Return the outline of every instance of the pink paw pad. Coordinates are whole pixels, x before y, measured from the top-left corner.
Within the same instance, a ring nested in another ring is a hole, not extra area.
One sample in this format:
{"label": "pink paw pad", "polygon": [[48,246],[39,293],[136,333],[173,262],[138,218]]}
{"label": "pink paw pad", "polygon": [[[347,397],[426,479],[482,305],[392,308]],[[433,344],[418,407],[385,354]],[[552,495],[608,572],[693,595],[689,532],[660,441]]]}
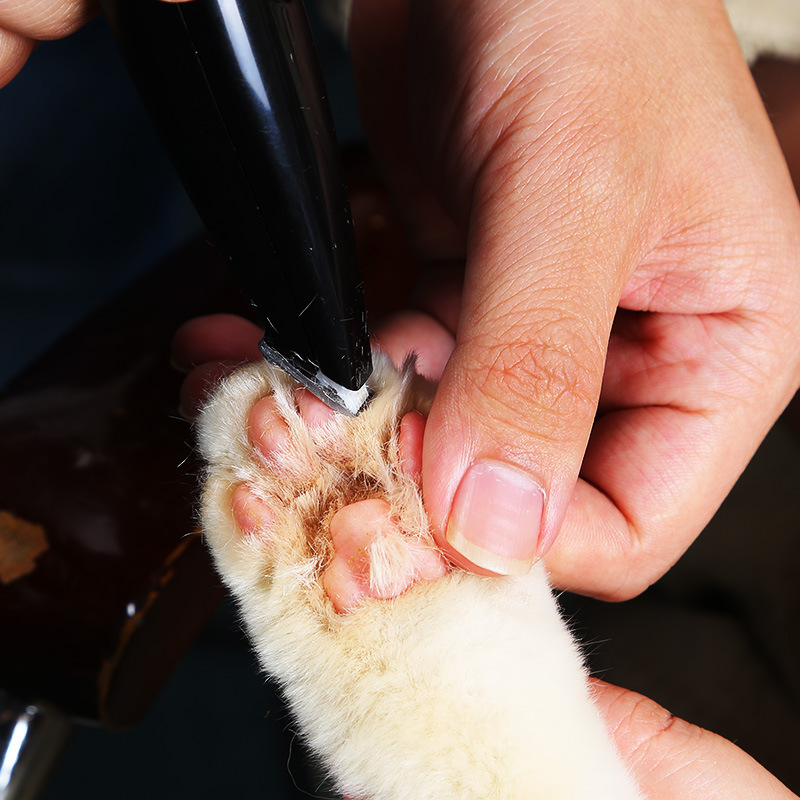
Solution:
{"label": "pink paw pad", "polygon": [[250,438],[254,447],[266,458],[277,463],[296,456],[293,452],[289,425],[280,413],[274,397],[265,397],[258,401],[253,407],[250,413],[248,429]]}
{"label": "pink paw pad", "polygon": [[[334,553],[321,578],[323,588],[338,613],[354,610],[366,599],[388,599],[399,596],[419,581],[435,580],[446,573],[447,567],[438,550],[401,530],[387,499],[376,497],[344,505],[331,519],[330,535]],[[270,396],[257,401],[250,412],[248,431],[253,446],[279,472],[284,469],[295,476],[311,473],[312,467],[307,452],[294,446],[291,427],[282,415],[274,398]],[[247,485],[241,484],[234,489],[232,501],[233,516],[240,530],[247,535],[263,534],[275,525],[276,515],[267,502],[254,495]],[[404,415],[400,422],[397,443],[401,472],[419,482],[422,469],[422,443],[426,420],[422,414],[413,411]],[[294,392],[298,414],[311,431],[325,427],[336,419],[336,413],[305,389],[299,388]]]}
{"label": "pink paw pad", "polygon": [[403,473],[419,481],[422,474],[422,445],[427,418],[418,412],[413,411],[408,413],[401,419],[398,437],[398,445],[400,466]]}
{"label": "pink paw pad", "polygon": [[380,497],[347,505],[338,511],[331,520],[330,531],[335,553],[322,578],[323,587],[337,612],[346,612],[356,608],[366,598],[387,599],[399,596],[419,580],[434,580],[445,575],[446,567],[438,552],[405,535],[393,517],[389,503]]}
{"label": "pink paw pad", "polygon": [[299,386],[295,393],[295,400],[300,414],[307,426],[312,429],[325,426],[334,420],[337,415],[335,411],[326,405],[309,391]]}
{"label": "pink paw pad", "polygon": [[265,502],[253,494],[245,484],[240,484],[233,490],[232,501],[232,514],[237,525],[246,535],[257,535],[269,530],[275,525],[276,519],[274,512]]}

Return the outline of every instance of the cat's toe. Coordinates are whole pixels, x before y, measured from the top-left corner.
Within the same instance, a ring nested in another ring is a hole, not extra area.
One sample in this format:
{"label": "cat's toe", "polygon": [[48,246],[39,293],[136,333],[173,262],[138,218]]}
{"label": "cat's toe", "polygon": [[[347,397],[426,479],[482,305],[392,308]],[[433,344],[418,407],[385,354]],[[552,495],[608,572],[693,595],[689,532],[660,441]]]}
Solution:
{"label": "cat's toe", "polygon": [[254,494],[250,487],[245,484],[240,484],[234,488],[231,501],[233,517],[240,531],[245,535],[266,538],[272,535],[277,522],[277,517],[271,506],[261,498]]}

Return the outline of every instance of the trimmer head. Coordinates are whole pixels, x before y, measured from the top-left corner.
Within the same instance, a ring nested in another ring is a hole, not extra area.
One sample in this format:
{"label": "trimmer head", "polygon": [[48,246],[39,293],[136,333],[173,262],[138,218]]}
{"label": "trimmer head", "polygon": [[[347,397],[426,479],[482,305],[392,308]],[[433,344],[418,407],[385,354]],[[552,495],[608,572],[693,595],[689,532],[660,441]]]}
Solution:
{"label": "trimmer head", "polygon": [[357,416],[369,400],[370,392],[366,382],[357,390],[351,390],[330,379],[314,365],[298,356],[294,359],[290,359],[278,352],[262,339],[259,343],[259,348],[267,361],[283,370],[319,399],[331,408],[350,417]]}

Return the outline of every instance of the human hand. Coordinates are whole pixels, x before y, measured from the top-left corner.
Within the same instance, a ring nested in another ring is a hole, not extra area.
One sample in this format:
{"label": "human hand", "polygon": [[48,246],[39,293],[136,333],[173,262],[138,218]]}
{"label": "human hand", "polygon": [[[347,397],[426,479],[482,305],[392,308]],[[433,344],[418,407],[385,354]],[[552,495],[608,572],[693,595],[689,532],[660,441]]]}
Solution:
{"label": "human hand", "polygon": [[96,3],[91,0],[0,0],[0,88],[7,84],[20,70],[38,41],[61,38],[77,30],[96,13]]}
{"label": "human hand", "polygon": [[648,800],[671,800],[675,798],[706,800],[749,800],[754,797],[763,800],[791,800],[798,797],[742,750],[720,736],[677,718],[653,701],[634,692],[595,679],[593,686],[595,702],[612,734],[615,744]]}
{"label": "human hand", "polygon": [[351,30],[351,45],[365,124],[373,150],[423,257],[434,260],[466,258],[463,279],[421,290],[417,307],[439,321],[441,336],[421,332],[419,312],[399,317],[383,328],[382,345],[398,358],[409,345],[420,348],[436,373],[455,335],[456,345],[444,369],[426,430],[423,490],[432,526],[454,560],[499,572],[524,571],[533,556],[544,555],[555,585],[615,600],[635,595],[666,571],[703,528],[798,385],[800,214],[781,154],[720,3],[713,0],[586,3],[518,0],[490,4],[460,0],[355,0]]}
{"label": "human hand", "polygon": [[609,729],[620,753],[647,800],[753,800],[797,800],[797,796],[742,750],[720,736],[675,717],[652,700],[637,693],[594,679],[592,685],[595,702]]}
{"label": "human hand", "polygon": [[[98,7],[96,0],[0,0],[0,88],[6,85],[20,70],[39,41],[62,38],[74,32],[93,17],[97,13]],[[170,3],[182,0],[165,0]]]}
{"label": "human hand", "polygon": [[[425,435],[424,496],[436,535],[453,560],[479,571],[514,572],[543,554],[556,585],[614,600],[636,595],[676,560],[706,523],[797,386],[800,279],[795,263],[800,237],[798,206],[779,149],[719,3],[707,0],[676,4],[653,0],[634,6],[614,0],[591,4],[552,2],[426,2],[356,0],[352,25],[352,47],[367,130],[377,159],[420,251],[431,263],[415,308],[375,328],[382,346],[400,361],[410,348],[421,353],[421,367],[440,383]],[[211,352],[183,337],[184,361],[256,356],[241,327],[225,334],[227,321],[218,324]],[[504,513],[496,476],[506,474],[511,512]],[[196,395],[201,373],[188,379],[184,397]],[[504,537],[481,543],[483,533],[500,529]],[[404,68],[406,50],[412,54],[409,89]]]}

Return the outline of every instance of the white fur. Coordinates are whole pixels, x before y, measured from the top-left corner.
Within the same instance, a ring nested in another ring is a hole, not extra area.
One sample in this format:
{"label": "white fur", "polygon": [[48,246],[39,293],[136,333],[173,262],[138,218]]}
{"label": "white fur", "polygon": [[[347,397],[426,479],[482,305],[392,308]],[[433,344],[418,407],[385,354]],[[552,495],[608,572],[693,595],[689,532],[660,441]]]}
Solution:
{"label": "white fur", "polygon": [[[304,735],[345,794],[364,800],[631,800],[641,797],[612,746],[590,698],[581,657],[562,621],[541,565],[524,579],[488,579],[456,571],[437,581],[419,583],[395,600],[369,600],[348,614],[336,614],[317,580],[331,555],[326,528],[331,515],[345,503],[368,496],[386,497],[416,547],[433,547],[416,486],[397,469],[396,432],[399,416],[414,407],[426,412],[430,397],[408,370],[402,378],[380,357],[373,400],[358,419],[337,418],[327,430],[309,432],[293,406],[291,380],[264,363],[246,368],[229,378],[204,412],[200,425],[200,445],[210,464],[202,509],[204,530],[223,578],[235,595],[264,670],[279,681]],[[247,438],[246,421],[254,401],[274,391],[297,445],[316,464],[312,477],[286,479],[286,470],[254,453]],[[232,488],[243,481],[268,500],[280,519],[274,530],[244,537],[232,520],[230,499]],[[387,561],[404,560],[403,553],[390,553]]]}
{"label": "white fur", "polygon": [[800,0],[725,0],[726,9],[744,55],[751,64],[761,55],[772,55],[791,59],[800,57]]}
{"label": "white fur", "polygon": [[[800,0],[724,0],[725,6],[742,50],[748,62],[752,63],[761,55],[778,56],[791,59],[800,57]],[[346,42],[352,4],[352,0],[319,0],[329,26]]]}

